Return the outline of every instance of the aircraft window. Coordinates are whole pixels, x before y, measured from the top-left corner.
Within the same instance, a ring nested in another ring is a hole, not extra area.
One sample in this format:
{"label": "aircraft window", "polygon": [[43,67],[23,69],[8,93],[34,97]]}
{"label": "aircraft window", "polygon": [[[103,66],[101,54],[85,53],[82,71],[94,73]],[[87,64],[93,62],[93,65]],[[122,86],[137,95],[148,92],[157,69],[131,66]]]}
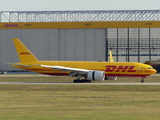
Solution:
{"label": "aircraft window", "polygon": [[149,67],[148,69],[155,69],[153,67]]}

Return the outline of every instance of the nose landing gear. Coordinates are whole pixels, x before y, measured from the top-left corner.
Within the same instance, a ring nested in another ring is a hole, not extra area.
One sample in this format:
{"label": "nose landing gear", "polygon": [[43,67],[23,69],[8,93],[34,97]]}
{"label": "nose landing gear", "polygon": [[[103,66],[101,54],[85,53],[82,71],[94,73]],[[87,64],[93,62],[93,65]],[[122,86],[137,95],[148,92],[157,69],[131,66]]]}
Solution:
{"label": "nose landing gear", "polygon": [[144,83],[144,78],[142,78],[141,81],[141,83]]}

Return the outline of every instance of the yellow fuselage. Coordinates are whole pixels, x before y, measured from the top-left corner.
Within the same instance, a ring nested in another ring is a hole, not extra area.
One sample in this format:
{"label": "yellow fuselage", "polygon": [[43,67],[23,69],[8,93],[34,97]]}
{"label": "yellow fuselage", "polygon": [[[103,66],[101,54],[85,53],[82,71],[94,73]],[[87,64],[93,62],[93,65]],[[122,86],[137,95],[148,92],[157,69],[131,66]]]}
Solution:
{"label": "yellow fuselage", "polygon": [[34,72],[51,75],[68,75],[69,72],[63,72],[59,70],[55,70],[51,68],[41,67],[40,65],[60,66],[75,68],[85,69],[90,70],[105,71],[105,76],[119,76],[130,77],[128,76],[137,77],[145,77],[152,74],[156,73],[156,70],[151,68],[151,66],[140,63],[128,62],[92,62],[70,61],[38,61],[34,62],[26,62],[22,64],[26,65],[30,65],[29,67],[14,65],[13,66],[18,68],[23,69]]}

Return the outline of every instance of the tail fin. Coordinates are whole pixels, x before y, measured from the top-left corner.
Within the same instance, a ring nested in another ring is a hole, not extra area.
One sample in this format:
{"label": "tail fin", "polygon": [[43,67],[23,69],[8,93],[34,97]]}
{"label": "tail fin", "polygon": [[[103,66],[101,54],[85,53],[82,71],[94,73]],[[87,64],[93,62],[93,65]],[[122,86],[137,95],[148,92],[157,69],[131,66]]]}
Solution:
{"label": "tail fin", "polygon": [[13,41],[18,55],[21,62],[31,62],[38,61],[38,60],[29,50],[18,38],[13,38]]}
{"label": "tail fin", "polygon": [[112,51],[110,49],[110,62],[114,62],[112,55]]}

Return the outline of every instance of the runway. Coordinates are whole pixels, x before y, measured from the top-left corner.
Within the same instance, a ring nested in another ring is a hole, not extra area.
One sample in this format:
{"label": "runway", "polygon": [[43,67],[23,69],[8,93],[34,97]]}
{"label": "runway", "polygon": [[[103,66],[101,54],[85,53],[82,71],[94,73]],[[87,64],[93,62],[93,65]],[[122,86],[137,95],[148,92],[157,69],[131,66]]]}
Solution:
{"label": "runway", "polygon": [[[21,76],[26,77],[33,77],[37,76],[50,77],[48,76],[50,75],[37,74],[0,74],[0,77],[13,77],[11,76],[16,77],[23,77]],[[154,75],[150,75],[153,76],[160,76],[160,74],[152,74]],[[53,76],[49,76],[51,77],[53,77]]]}
{"label": "runway", "polygon": [[50,82],[0,82],[1,85],[8,85],[6,84],[11,85],[160,85],[160,83],[64,83]]}
{"label": "runway", "polygon": [[[65,82],[0,82],[0,85],[4,85],[2,84],[7,85],[7,84],[10,85],[17,85],[15,84],[20,85],[160,85],[160,82],[150,82],[146,83],[148,82],[144,83],[146,82],[143,83],[139,82],[133,83],[129,82],[123,83],[105,83],[107,82],[103,83],[104,82],[100,83],[93,83],[95,82],[91,83],[81,83]],[[43,76],[50,77],[46,75],[37,74],[33,74],[31,75],[29,74],[23,75],[17,74],[19,75],[12,75],[4,74],[6,75],[2,74],[4,75],[0,75],[0,77],[23,77],[21,76],[26,77],[32,77],[39,76]],[[160,74],[153,74],[155,75],[151,75],[154,76],[160,76]]]}

